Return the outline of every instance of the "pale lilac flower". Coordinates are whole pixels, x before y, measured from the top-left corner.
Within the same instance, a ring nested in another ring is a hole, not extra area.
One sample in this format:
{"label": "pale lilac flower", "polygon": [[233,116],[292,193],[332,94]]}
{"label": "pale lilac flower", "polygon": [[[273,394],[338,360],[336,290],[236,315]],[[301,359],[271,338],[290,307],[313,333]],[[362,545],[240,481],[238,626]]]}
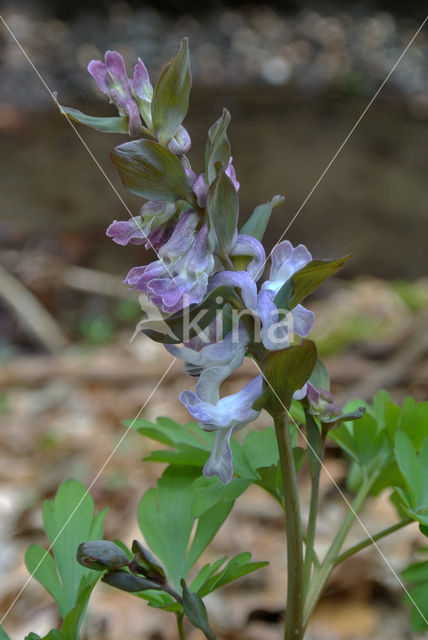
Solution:
{"label": "pale lilac flower", "polygon": [[196,376],[200,375],[202,371],[210,367],[216,367],[229,365],[232,361],[235,368],[241,365],[243,361],[249,341],[248,333],[242,323],[237,326],[223,339],[216,341],[215,320],[211,326],[212,340],[207,345],[200,334],[180,347],[173,345],[165,345],[166,349],[175,357],[182,359],[185,363],[185,370],[189,375]]}
{"label": "pale lilac flower", "polygon": [[302,244],[295,247],[288,241],[283,241],[275,246],[271,255],[271,267],[269,279],[262,284],[262,289],[268,289],[276,294],[285,282],[291,278],[294,274],[308,264],[312,260],[312,256],[306,247]]}
{"label": "pale lilac flower", "polygon": [[309,412],[311,415],[319,417],[321,420],[330,421],[341,414],[341,410],[334,402],[334,398],[330,392],[317,388],[308,382],[307,385],[307,390],[306,397],[309,403]]}
{"label": "pale lilac flower", "polygon": [[191,146],[191,140],[190,136],[188,132],[184,127],[185,126],[180,125],[179,129],[172,139],[168,142],[168,149],[176,155],[180,156],[188,152]]}
{"label": "pale lilac flower", "polygon": [[246,268],[246,269],[254,278],[256,281],[262,274],[262,267],[264,266],[266,259],[265,251],[262,244],[257,239],[252,236],[244,234],[237,234],[234,244],[230,252],[229,251],[230,256],[250,256],[251,258]]}
{"label": "pale lilac flower", "polygon": [[192,189],[196,196],[198,205],[202,208],[206,207],[207,203],[208,195],[208,185],[206,180],[205,173],[200,173],[194,180],[192,185]]}
{"label": "pale lilac flower", "polygon": [[223,367],[211,367],[203,372],[196,387],[196,392],[185,391],[180,395],[180,399],[194,418],[199,421],[201,428],[207,431],[216,431],[213,449],[203,471],[206,477],[211,477],[217,475],[224,484],[230,483],[233,475],[232,451],[230,445],[231,435],[258,417],[259,411],[254,410],[252,406],[262,392],[262,375],[258,376],[251,381],[235,394],[221,398],[219,396],[219,387],[224,378]]}
{"label": "pale lilac flower", "polygon": [[151,107],[151,103],[153,95],[153,88],[150,82],[149,75],[145,66],[141,59],[139,57],[137,63],[134,67],[134,74],[131,89],[139,109],[141,115],[148,128],[152,129]]}
{"label": "pale lilac flower", "polygon": [[208,246],[207,237],[208,233],[206,224],[197,232],[199,217],[193,212],[186,212],[178,222],[170,238],[161,248],[159,252],[159,259],[148,265],[131,269],[125,280],[131,287],[147,294],[147,297],[165,312],[172,313],[179,310],[188,305],[201,302],[207,290],[208,278],[214,267],[214,258]]}
{"label": "pale lilac flower", "polygon": [[117,107],[120,114],[128,116],[129,120],[128,126],[129,134],[136,137],[141,131],[142,125],[138,106],[131,91],[131,84],[128,78],[122,56],[117,51],[106,51],[104,61],[92,60],[88,66],[88,71],[94,78],[100,91],[106,95],[113,104]]}
{"label": "pale lilac flower", "polygon": [[234,186],[236,191],[238,191],[240,187],[240,183],[237,181],[236,177],[236,173],[234,167],[232,163],[232,156],[231,158],[230,156],[228,165],[225,172],[232,182]]}
{"label": "pale lilac flower", "polygon": [[107,229],[105,234],[118,244],[124,246],[129,243],[136,244],[143,244],[147,241],[147,237],[142,228],[142,220],[140,216],[132,218],[127,221],[113,221]]}

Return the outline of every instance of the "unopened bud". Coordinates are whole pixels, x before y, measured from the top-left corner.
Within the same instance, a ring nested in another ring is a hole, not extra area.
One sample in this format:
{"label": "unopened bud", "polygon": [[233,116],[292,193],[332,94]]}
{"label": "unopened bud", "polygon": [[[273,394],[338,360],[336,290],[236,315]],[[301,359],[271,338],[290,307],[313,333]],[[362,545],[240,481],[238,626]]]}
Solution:
{"label": "unopened bud", "polygon": [[141,574],[147,578],[154,581],[158,584],[165,584],[166,580],[165,572],[163,568],[150,552],[142,546],[140,542],[135,539],[132,545],[132,550],[134,553],[134,557],[130,564],[130,568],[132,572]]}
{"label": "unopened bud", "polygon": [[103,540],[91,541],[80,544],[77,551],[77,561],[84,566],[92,569],[101,571],[107,569],[117,569],[129,565],[129,559],[126,553],[117,545],[111,541]]}
{"label": "unopened bud", "polygon": [[160,585],[144,578],[129,573],[121,572],[114,572],[112,573],[107,573],[102,579],[102,581],[116,588],[129,592],[137,592],[152,589],[160,589]]}

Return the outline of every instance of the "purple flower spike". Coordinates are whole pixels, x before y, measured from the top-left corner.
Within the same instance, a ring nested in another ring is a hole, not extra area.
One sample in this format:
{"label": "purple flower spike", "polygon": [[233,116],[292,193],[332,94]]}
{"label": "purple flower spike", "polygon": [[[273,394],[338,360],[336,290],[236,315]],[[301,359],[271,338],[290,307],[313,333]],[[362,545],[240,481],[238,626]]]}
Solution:
{"label": "purple flower spike", "polygon": [[129,119],[128,128],[130,136],[136,136],[140,134],[142,127],[138,106],[132,94],[123,59],[121,55],[115,51],[106,51],[104,62],[96,60],[91,61],[88,66],[88,71],[94,78],[100,91],[108,97],[111,103],[115,104],[120,114],[128,116]]}
{"label": "purple flower spike", "polygon": [[131,219],[127,221],[115,221],[107,228],[106,235],[111,238],[118,244],[124,246],[129,243],[136,244],[143,244],[147,241],[147,237],[143,230],[141,218],[137,217],[138,218]]}
{"label": "purple flower spike", "polygon": [[237,181],[236,177],[236,173],[234,167],[232,163],[232,157],[230,157],[228,165],[225,172],[232,182],[234,186],[236,191],[238,191],[240,187],[240,183]]}
{"label": "purple flower spike", "polygon": [[149,299],[167,313],[173,313],[191,304],[201,302],[207,291],[208,277],[214,267],[214,259],[208,247],[206,224],[197,232],[195,231],[200,218],[193,212],[187,212],[179,221],[170,238],[161,248],[159,252],[160,259],[148,265],[131,269],[124,281],[132,287],[146,294]]}

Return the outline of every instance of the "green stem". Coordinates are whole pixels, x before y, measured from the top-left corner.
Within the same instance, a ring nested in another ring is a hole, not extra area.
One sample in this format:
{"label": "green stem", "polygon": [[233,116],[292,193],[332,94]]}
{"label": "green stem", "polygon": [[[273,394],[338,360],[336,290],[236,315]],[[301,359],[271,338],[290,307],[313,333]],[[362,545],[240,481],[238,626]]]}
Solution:
{"label": "green stem", "polygon": [[303,617],[304,594],[303,589],[303,544],[297,481],[288,422],[285,413],[281,412],[273,416],[278,445],[283,486],[286,523],[287,551],[287,570],[288,574],[287,591],[286,618],[284,640],[301,640],[304,634]]}
{"label": "green stem", "polygon": [[334,564],[334,568],[345,560],[354,555],[365,548],[369,546],[373,543],[395,532],[413,522],[412,518],[407,518],[379,532],[373,536],[365,539],[351,547],[336,557]]}
{"label": "green stem", "polygon": [[176,613],[177,627],[178,627],[179,637],[180,640],[186,640],[184,631],[183,620],[183,613]]}
{"label": "green stem", "polygon": [[304,563],[304,589],[306,594],[309,584],[311,573],[311,568],[313,560],[316,528],[316,523],[318,510],[319,496],[320,472],[321,466],[320,464],[312,480],[309,517],[306,538],[307,536]]}
{"label": "green stem", "polygon": [[369,493],[372,485],[378,475],[377,471],[370,476],[366,476],[336,536],[333,541],[325,558],[318,570],[314,574],[308,590],[304,610],[304,622],[305,628],[308,623],[313,610],[316,605],[330,575],[335,566],[336,559],[342,547],[352,525],[357,515]]}

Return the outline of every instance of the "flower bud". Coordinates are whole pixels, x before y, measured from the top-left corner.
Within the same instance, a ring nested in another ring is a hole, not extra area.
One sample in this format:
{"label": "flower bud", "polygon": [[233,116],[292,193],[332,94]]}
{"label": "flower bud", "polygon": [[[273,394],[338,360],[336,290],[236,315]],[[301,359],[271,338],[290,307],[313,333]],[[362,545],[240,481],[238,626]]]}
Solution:
{"label": "flower bud", "polygon": [[150,581],[139,576],[124,572],[114,572],[112,573],[107,573],[102,579],[102,581],[116,588],[129,592],[137,592],[149,589],[155,589],[159,590],[160,588],[159,584]]}
{"label": "flower bud", "polygon": [[138,573],[149,579],[154,581],[159,584],[164,584],[166,581],[166,576],[163,568],[149,551],[142,546],[140,542],[135,539],[132,546],[132,550],[134,553],[134,557],[130,564],[130,570],[134,573]]}
{"label": "flower bud", "polygon": [[188,152],[191,146],[191,139],[189,134],[185,128],[181,125],[173,138],[169,141],[168,145],[168,149],[173,153],[180,156]]}
{"label": "flower bud", "polygon": [[118,569],[129,565],[129,560],[127,554],[117,545],[111,541],[103,540],[91,541],[80,544],[77,551],[77,559],[80,564],[84,566],[95,570],[102,571],[106,569]]}

